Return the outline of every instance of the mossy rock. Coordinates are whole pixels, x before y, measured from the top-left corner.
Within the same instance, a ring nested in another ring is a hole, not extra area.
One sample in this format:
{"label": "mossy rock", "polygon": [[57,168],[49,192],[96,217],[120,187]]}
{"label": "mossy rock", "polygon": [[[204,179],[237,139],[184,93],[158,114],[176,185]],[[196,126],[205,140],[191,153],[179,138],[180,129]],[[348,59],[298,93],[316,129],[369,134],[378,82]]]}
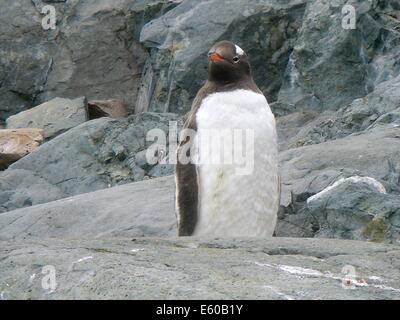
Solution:
{"label": "mossy rock", "polygon": [[382,218],[375,218],[366,225],[362,233],[362,235],[368,239],[369,240],[375,242],[381,242],[385,241],[388,228],[386,224]]}

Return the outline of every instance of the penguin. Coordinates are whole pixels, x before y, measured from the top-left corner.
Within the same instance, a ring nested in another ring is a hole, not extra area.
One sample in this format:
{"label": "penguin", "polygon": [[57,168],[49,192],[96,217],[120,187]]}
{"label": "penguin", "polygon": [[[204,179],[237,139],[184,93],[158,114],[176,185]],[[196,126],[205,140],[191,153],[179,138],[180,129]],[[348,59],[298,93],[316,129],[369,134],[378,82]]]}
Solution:
{"label": "penguin", "polygon": [[[280,180],[278,170],[278,147],[275,118],[264,95],[254,82],[248,57],[244,50],[232,42],[224,40],[214,44],[208,53],[208,78],[195,97],[190,111],[182,128],[196,133],[210,131],[215,132],[240,130],[252,133],[253,143],[249,142],[253,149],[252,156],[252,170],[244,174],[236,171],[243,164],[231,163],[213,163],[209,161],[216,149],[204,148],[197,138],[189,135],[180,138],[178,145],[175,172],[175,181],[176,187],[175,202],[178,236],[245,237],[272,237],[275,229],[280,199]],[[235,139],[233,149],[238,144]],[[190,161],[180,161],[186,157]]]}

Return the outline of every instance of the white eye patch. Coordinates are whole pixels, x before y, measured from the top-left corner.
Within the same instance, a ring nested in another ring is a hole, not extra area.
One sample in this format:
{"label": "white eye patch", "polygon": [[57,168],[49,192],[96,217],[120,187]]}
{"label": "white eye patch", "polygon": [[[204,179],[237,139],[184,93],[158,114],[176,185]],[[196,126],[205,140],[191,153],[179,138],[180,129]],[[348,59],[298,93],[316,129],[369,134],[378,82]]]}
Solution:
{"label": "white eye patch", "polygon": [[243,55],[244,53],[243,49],[242,49],[237,45],[235,43],[236,53],[238,55]]}

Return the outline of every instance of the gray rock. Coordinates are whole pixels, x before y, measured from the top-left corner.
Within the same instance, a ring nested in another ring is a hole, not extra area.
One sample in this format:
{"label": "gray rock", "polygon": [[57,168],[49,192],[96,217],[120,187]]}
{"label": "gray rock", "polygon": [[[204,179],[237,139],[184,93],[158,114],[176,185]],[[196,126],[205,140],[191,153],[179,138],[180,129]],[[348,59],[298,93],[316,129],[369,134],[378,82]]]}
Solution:
{"label": "gray rock", "polygon": [[[165,133],[168,144],[169,125],[170,121],[181,126],[181,122],[175,114],[165,114],[145,113],[124,119],[118,119],[102,118],[89,121],[66,132],[41,146],[33,152],[10,166],[6,171],[0,172],[0,204],[2,211],[45,202],[82,193],[89,192],[143,179],[145,175],[158,163],[150,164],[142,168],[135,162],[136,154],[154,145],[154,140],[147,140],[147,133],[152,129],[159,129]],[[33,181],[34,177],[40,181],[38,185]],[[39,189],[39,185],[43,186],[43,181],[46,189]],[[9,199],[8,194],[16,195]],[[27,170],[30,174],[26,175]]]}
{"label": "gray rock", "polygon": [[70,98],[85,96],[91,100],[115,99],[123,100],[131,112],[135,102],[143,65],[147,55],[138,41],[141,28],[145,23],[177,5],[163,0],[147,0],[141,1],[119,0],[102,1],[90,0],[78,0],[51,2],[56,10],[57,23],[55,30],[43,30],[42,19],[46,16],[41,13],[42,6],[49,5],[48,1],[35,0],[31,1],[27,0],[22,1],[4,0],[0,14],[0,122],[5,120],[9,116],[59,96]]}
{"label": "gray rock", "polygon": [[300,27],[307,0],[297,0],[283,3],[275,0],[267,0],[252,2],[241,0],[230,1],[228,5],[225,1],[215,0],[204,2],[193,0],[187,0],[161,17],[153,20],[144,26],[141,32],[140,40],[150,51],[150,56],[145,66],[142,79],[142,84],[136,106],[137,111],[152,110],[150,111],[186,113],[190,108],[191,100],[207,77],[207,61],[206,54],[211,46],[218,40],[226,39],[231,40],[243,47],[249,55],[253,67],[253,73],[257,83],[270,100],[274,100],[280,87],[289,56],[296,40],[297,32]]}
{"label": "gray rock", "polygon": [[175,169],[174,165],[170,164],[157,164],[149,171],[149,175],[153,177],[161,177],[173,174]]}
{"label": "gray rock", "polygon": [[[316,118],[319,114],[315,112],[305,111],[297,111],[299,112],[294,112],[287,115],[276,118],[276,124],[278,136],[279,149],[282,151],[293,148],[296,148],[304,145],[303,141],[298,136],[301,130],[304,130],[305,127]],[[271,105],[271,108],[274,108],[275,103]]]}
{"label": "gray rock", "polygon": [[[354,99],[361,98],[374,90],[376,86],[399,75],[400,71],[398,61],[400,54],[398,42],[400,38],[398,33],[399,21],[387,14],[393,11],[390,1],[354,1],[340,0],[333,2],[317,0],[308,1],[299,36],[290,57],[281,89],[278,95],[278,102],[275,106],[275,111],[281,114],[290,113],[297,110],[309,110],[320,111],[328,109],[336,110],[351,103]],[[342,12],[344,4],[350,4],[354,6],[357,20],[356,29],[346,29],[342,27],[342,21],[345,16]]]}
{"label": "gray rock", "polygon": [[277,119],[281,150],[305,145],[316,144],[345,137],[355,133],[400,126],[400,76],[381,83],[370,93],[364,97],[355,100],[347,106],[340,108],[337,112],[328,110],[320,114],[307,111],[302,111],[290,114]]}
{"label": "gray rock", "polygon": [[352,136],[337,140],[324,143],[286,150],[280,154],[281,171],[283,184],[282,191],[281,204],[285,206],[289,205],[291,201],[291,193],[298,195],[310,196],[319,192],[327,187],[340,178],[344,178],[355,175],[368,176],[383,182],[390,192],[395,192],[399,186],[394,183],[390,183],[387,177],[390,171],[390,161],[399,171],[400,165],[400,131],[396,128],[389,128],[387,129],[374,131]]}
{"label": "gray rock", "polygon": [[12,170],[7,170],[0,173],[0,212],[17,209],[23,207],[30,206],[39,203],[49,202],[63,197],[63,193],[57,185],[51,183],[34,172],[29,170],[19,169]]}
{"label": "gray rock", "polygon": [[87,100],[83,97],[72,99],[56,98],[30,109],[19,113],[13,116],[9,117],[6,121],[7,128],[11,129],[26,128],[39,128],[44,130],[44,137],[48,139],[56,136],[66,131],[83,123],[88,120]]}
{"label": "gray rock", "polygon": [[[293,300],[336,299],[400,299],[400,250],[398,246],[394,246],[344,240],[275,238],[271,239],[235,239],[223,240],[186,238],[176,239],[140,238],[130,239],[68,240],[42,239],[19,241],[2,241],[0,248],[0,293],[3,299],[227,299],[264,299]],[[41,284],[44,276],[42,270],[47,274],[53,266],[56,278],[55,290],[43,289]],[[345,275],[350,271],[353,276]]]}
{"label": "gray rock", "polygon": [[350,105],[340,110],[339,114],[342,119],[342,126],[352,133],[390,126],[399,127],[399,122],[396,116],[400,111],[400,94],[399,90],[400,84],[400,76],[399,76],[390,80],[383,82],[376,86],[375,90],[361,99],[354,100]]}
{"label": "gray rock", "polygon": [[312,224],[316,226],[316,237],[348,239],[359,240],[369,240],[377,242],[392,242],[400,244],[400,196],[387,194],[386,191],[378,191],[375,186],[361,182],[356,183],[350,180],[343,180],[343,183],[318,196],[308,199],[307,204],[306,216],[312,217]]}
{"label": "gray rock", "polygon": [[37,238],[64,238],[83,239],[125,237],[156,236],[172,236],[176,234],[176,220],[174,212],[174,183],[170,176],[158,179],[154,179],[101,190],[26,208],[11,211],[0,214],[1,240]]}
{"label": "gray rock", "polygon": [[[395,128],[390,128],[383,130],[375,130],[333,141],[288,150],[281,153],[282,192],[279,222],[276,232],[277,236],[304,236],[308,237],[319,236],[341,237],[356,239],[369,239],[382,241],[395,242],[399,240],[399,223],[400,215],[398,197],[400,193],[400,181],[399,177],[400,165],[400,137],[399,130]],[[308,207],[306,201],[312,196],[330,187],[336,182],[343,178],[348,178],[353,176],[368,177],[383,185],[388,194],[377,193],[359,186],[342,186],[336,189],[329,197],[317,202],[314,206]],[[377,221],[382,230],[382,237],[376,238],[373,234],[369,234],[368,230],[375,226]]]}

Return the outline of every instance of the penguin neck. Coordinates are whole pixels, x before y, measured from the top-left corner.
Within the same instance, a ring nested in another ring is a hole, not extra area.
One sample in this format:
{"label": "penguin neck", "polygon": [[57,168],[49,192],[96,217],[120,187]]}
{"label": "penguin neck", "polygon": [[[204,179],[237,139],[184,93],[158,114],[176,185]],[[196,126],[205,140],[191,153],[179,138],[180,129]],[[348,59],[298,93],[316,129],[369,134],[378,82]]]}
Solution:
{"label": "penguin neck", "polygon": [[209,89],[208,91],[212,92],[227,91],[231,91],[239,89],[249,90],[253,91],[257,93],[261,93],[260,89],[259,89],[250,75],[246,75],[239,78],[235,79],[220,78],[220,79],[210,76],[207,81],[206,85]]}
{"label": "penguin neck", "polygon": [[252,77],[250,67],[246,68],[239,69],[228,67],[224,64],[218,65],[212,63],[209,65],[208,76],[208,80],[220,85],[224,85],[232,83],[236,83],[240,82],[244,80],[251,80]]}

